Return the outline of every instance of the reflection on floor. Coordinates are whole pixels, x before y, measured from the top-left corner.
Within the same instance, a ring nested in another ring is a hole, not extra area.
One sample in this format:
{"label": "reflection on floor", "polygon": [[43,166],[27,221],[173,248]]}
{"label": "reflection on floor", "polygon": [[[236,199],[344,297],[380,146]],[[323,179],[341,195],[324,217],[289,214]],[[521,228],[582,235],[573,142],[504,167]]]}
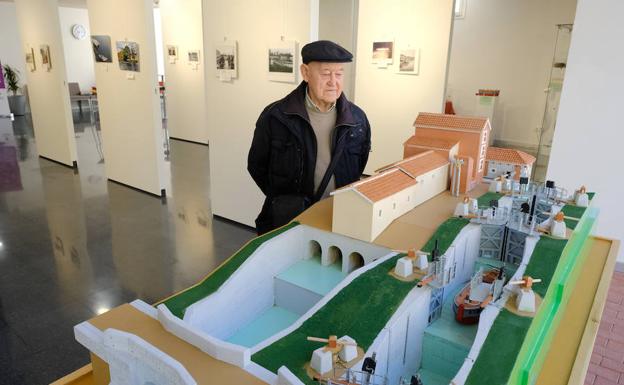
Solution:
{"label": "reflection on floor", "polygon": [[0,141],[14,148],[14,157],[19,169],[21,188],[0,192],[0,385],[47,384],[89,362],[88,352],[74,340],[73,325],[108,309],[139,297],[150,304],[198,281],[254,235],[249,229],[212,219],[209,195],[208,147],[177,141],[171,142],[171,186],[166,203],[154,197],[108,182],[95,134],[100,133],[85,114],[75,116],[79,172],[38,157],[30,116],[18,117],[14,122],[0,118]]}

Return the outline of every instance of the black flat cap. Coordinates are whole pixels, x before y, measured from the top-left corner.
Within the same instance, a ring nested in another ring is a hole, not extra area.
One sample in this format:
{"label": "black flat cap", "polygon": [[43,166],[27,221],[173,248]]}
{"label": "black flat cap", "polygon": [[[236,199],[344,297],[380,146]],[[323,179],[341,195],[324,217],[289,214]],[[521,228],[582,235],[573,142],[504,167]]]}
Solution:
{"label": "black flat cap", "polygon": [[324,62],[331,62],[338,63],[351,62],[353,57],[351,53],[339,45],[331,41],[325,40],[319,40],[305,45],[301,52],[303,63],[307,64],[313,61]]}

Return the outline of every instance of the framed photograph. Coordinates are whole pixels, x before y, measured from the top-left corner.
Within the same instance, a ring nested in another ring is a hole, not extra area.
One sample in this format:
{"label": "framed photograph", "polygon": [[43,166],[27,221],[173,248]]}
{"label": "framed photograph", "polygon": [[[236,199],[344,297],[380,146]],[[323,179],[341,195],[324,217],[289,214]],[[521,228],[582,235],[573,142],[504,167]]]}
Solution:
{"label": "framed photograph", "polygon": [[377,64],[381,67],[385,67],[393,63],[393,59],[394,41],[373,41],[372,60],[372,64]]}
{"label": "framed photograph", "polygon": [[281,41],[268,48],[268,79],[272,81],[292,83],[296,83],[297,79],[297,42],[293,41]]}
{"label": "framed photograph", "polygon": [[134,42],[124,41],[116,41],[117,56],[118,60],[120,69],[122,70],[138,72],[140,71],[140,60],[139,47],[138,43]]}
{"label": "framed photograph", "polygon": [[200,61],[200,51],[198,50],[194,50],[192,51],[188,51],[188,61],[190,64],[197,63],[197,65]]}
{"label": "framed photograph", "polygon": [[51,62],[49,46],[47,45],[40,45],[40,51],[42,62],[42,67],[48,71],[50,71],[52,67]]}
{"label": "framed photograph", "polygon": [[112,61],[111,39],[110,36],[102,35],[92,35],[91,40],[94,57],[96,63],[111,63]]}
{"label": "framed photograph", "polygon": [[[216,76],[222,81],[228,81],[237,77],[238,60],[237,57],[237,41],[225,41],[217,44],[215,50]],[[199,61],[199,54],[198,59]]]}
{"label": "framed photograph", "polygon": [[36,66],[34,50],[35,49],[31,48],[30,49],[25,55],[25,60],[30,71],[33,72],[36,70]]}
{"label": "framed photograph", "polygon": [[173,64],[177,61],[178,57],[178,50],[177,46],[171,45],[167,45],[167,54],[169,62],[169,63]]}
{"label": "framed photograph", "polygon": [[400,74],[419,75],[420,49],[408,46],[398,49],[399,57],[398,64],[396,67],[396,73]]}

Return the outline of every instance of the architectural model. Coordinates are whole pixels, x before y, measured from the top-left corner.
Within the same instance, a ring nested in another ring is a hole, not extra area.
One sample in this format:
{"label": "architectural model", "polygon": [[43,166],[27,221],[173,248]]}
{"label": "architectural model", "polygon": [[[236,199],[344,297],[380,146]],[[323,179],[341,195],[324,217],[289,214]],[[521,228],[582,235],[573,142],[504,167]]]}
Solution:
{"label": "architectural model", "polygon": [[[391,385],[410,384],[480,384],[492,361],[500,367],[491,383],[507,383],[526,336],[541,309],[550,314],[553,299],[548,296],[548,289],[553,283],[568,242],[585,242],[593,195],[582,188],[570,194],[550,181],[544,185],[523,180],[502,186],[500,193],[487,193],[479,198],[449,198],[456,205],[454,214],[441,224],[426,245],[416,245],[407,251],[393,250],[370,242],[390,221],[449,188],[449,153],[428,149],[379,170],[377,174],[334,192],[333,232],[294,222],[251,241],[201,282],[169,298],[155,308],[138,300],[131,305],[171,334],[205,353],[205,359],[215,361],[247,383],[280,385],[345,384]],[[75,327],[76,339],[108,364],[112,384],[182,385],[224,383],[201,379],[169,354],[136,335],[112,328],[99,329],[87,320]],[[476,118],[477,122],[479,146],[490,125]],[[435,114],[420,114],[416,122],[433,124]],[[498,335],[510,333],[502,354]],[[465,180],[468,185],[480,175],[480,171]],[[576,206],[586,200],[590,208]]]}

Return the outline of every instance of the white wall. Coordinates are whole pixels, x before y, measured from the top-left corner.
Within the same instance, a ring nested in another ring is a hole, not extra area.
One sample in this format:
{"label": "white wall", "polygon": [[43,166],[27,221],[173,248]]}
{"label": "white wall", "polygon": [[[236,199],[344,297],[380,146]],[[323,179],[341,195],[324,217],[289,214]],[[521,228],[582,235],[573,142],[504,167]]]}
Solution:
{"label": "white wall", "polygon": [[210,140],[211,194],[213,213],[250,226],[255,226],[254,220],[260,210],[264,197],[247,172],[247,155],[252,139],[256,120],[266,105],[284,97],[298,85],[267,81],[267,51],[270,44],[280,41],[281,36],[299,42],[299,49],[317,34],[318,22],[312,22],[318,12],[318,1],[261,0],[252,2],[242,0],[214,1],[203,0],[204,48],[206,63],[215,63],[215,45],[226,37],[230,40],[238,41],[238,57],[239,61],[238,78],[228,82],[218,81],[215,68],[211,65],[206,65],[206,109],[208,117],[208,133]]}
{"label": "white wall", "polygon": [[[163,36],[162,41],[165,54],[167,45],[177,45],[179,58],[175,63],[170,63],[166,55],[164,65],[166,77],[167,113],[167,120],[170,137],[208,144],[208,129],[206,121],[206,95],[204,74],[207,61],[203,47],[202,18],[202,7],[201,0],[160,0],[160,10]],[[187,53],[191,50],[200,50],[200,65],[196,68],[188,63]]]}
{"label": "white wall", "polygon": [[[601,209],[597,234],[622,240],[624,236],[624,228],[621,221],[624,216],[622,197],[624,186],[617,162],[624,140],[621,112],[621,91],[624,87],[624,76],[621,71],[624,66],[624,51],[617,49],[624,34],[624,26],[620,19],[624,12],[624,2],[617,0],[579,0],[561,101],[547,176],[557,183],[570,189],[586,185],[589,190],[598,192],[595,204]],[[624,252],[620,249],[619,261],[624,263]]]}
{"label": "white wall", "polygon": [[[65,62],[63,54],[63,48],[58,11],[58,4],[56,0],[16,0],[16,9],[17,21],[20,29],[21,43],[24,52],[31,47],[35,50],[36,72],[25,71],[27,79],[30,104],[34,129],[39,155],[70,166],[77,160],[77,153],[66,78]],[[51,67],[50,72],[43,68],[41,55],[39,49],[42,44],[49,44]]]}
{"label": "white wall", "polygon": [[15,3],[0,2],[0,61],[3,65],[7,64],[15,68],[20,72],[22,86],[26,79],[26,74],[24,57],[24,53],[21,47],[19,30],[17,21],[16,8]]}
{"label": "white wall", "polygon": [[[65,62],[68,82],[75,82],[79,83],[81,91],[85,92],[89,92],[92,86],[95,86],[94,62],[90,39],[89,21],[89,17],[87,9],[81,8],[76,8],[60,7],[58,11],[61,25],[61,33],[63,41]],[[82,40],[78,40],[73,37],[71,29],[74,24],[82,24],[88,32],[86,38]]]}
{"label": "white wall", "polygon": [[[131,186],[159,196],[165,185],[165,166],[163,150],[163,139],[157,78],[153,4],[151,0],[134,1],[114,0],[107,1],[87,0],[92,35],[110,35],[113,52],[113,63],[96,63],[95,68],[106,171],[108,178]],[[140,72],[121,71],[116,57],[116,41],[126,40],[138,43],[140,56]],[[130,74],[135,79],[127,79]]]}
{"label": "white wall", "polygon": [[529,0],[525,1],[467,0],[465,17],[454,21],[448,80],[448,92],[458,114],[470,115],[476,112],[476,92],[481,88],[492,88],[501,90],[492,124],[494,139],[517,146],[536,147],[539,139],[537,128],[541,127],[546,97],[544,90],[548,85],[557,33],[556,24],[574,23],[576,0]]}
{"label": "white wall", "polygon": [[[365,173],[371,174],[377,168],[401,159],[403,151],[402,145],[413,133],[412,125],[419,111],[442,113],[451,27],[453,0],[390,0],[386,1],[360,0],[359,7],[355,93],[355,102],[366,112],[372,128],[372,150]],[[395,66],[391,66],[386,69],[379,69],[372,61],[372,43],[380,39],[395,39],[395,63],[398,68],[398,47],[405,43],[420,48],[420,75],[395,74]]]}
{"label": "white wall", "polygon": [[[357,0],[319,0],[319,39],[334,41],[355,55],[355,50],[356,46],[355,37],[357,26]],[[355,64],[344,64],[343,92],[351,100],[354,94],[355,78]],[[357,61],[356,56],[353,61]]]}

